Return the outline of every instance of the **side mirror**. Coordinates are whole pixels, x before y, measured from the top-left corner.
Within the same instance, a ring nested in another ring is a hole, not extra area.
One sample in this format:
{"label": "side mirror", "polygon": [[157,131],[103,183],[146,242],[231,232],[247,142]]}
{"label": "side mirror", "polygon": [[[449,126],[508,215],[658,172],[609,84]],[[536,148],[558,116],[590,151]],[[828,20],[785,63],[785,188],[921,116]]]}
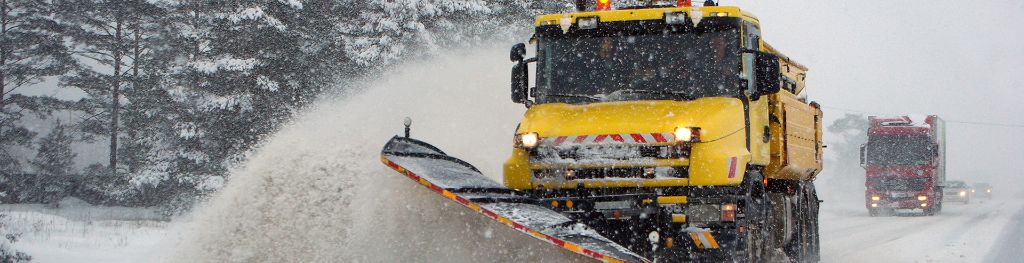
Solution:
{"label": "side mirror", "polygon": [[781,88],[780,81],[780,65],[778,56],[769,53],[761,52],[756,52],[755,65],[755,70],[757,90],[756,96],[771,94],[779,92]]}
{"label": "side mirror", "polygon": [[526,103],[528,96],[528,64],[520,60],[513,66],[511,74],[511,98],[514,103]]}
{"label": "side mirror", "polygon": [[860,163],[862,167],[866,165],[866,145],[863,145],[863,143],[860,147]]}
{"label": "side mirror", "polygon": [[524,43],[519,43],[514,45],[511,49],[510,53],[510,57],[511,61],[515,62],[519,62],[524,60],[524,56],[526,55],[526,47]]}

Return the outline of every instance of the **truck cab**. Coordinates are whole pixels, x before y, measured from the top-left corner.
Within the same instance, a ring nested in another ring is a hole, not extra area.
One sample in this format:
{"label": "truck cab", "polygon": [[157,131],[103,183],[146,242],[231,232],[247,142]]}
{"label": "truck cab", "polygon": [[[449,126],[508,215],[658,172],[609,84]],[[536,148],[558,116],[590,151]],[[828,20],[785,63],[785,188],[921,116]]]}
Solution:
{"label": "truck cab", "polygon": [[865,203],[870,215],[875,216],[899,209],[907,210],[918,209],[930,216],[941,211],[942,201],[944,197],[942,189],[945,183],[944,164],[944,122],[938,116],[897,116],[889,117],[869,116],[870,125],[868,133],[868,142],[861,147],[861,163],[866,175],[865,188]]}
{"label": "truck cab", "polygon": [[[511,99],[528,107],[514,135],[512,153],[504,165],[504,185],[536,196],[552,209],[596,227],[599,232],[638,252],[672,254],[666,258],[678,258],[693,250],[714,253],[745,247],[745,227],[766,231],[769,219],[783,225],[812,224],[796,215],[818,206],[811,182],[821,170],[821,109],[801,98],[807,69],[763,42],[759,19],[735,6],[691,6],[688,0],[672,5],[611,8],[606,0],[598,0],[596,10],[537,16],[532,41],[536,58],[526,58],[526,44],[514,45],[510,56],[513,63]],[[780,227],[776,243],[809,242],[810,234]],[[533,83],[527,69],[535,65]],[[706,232],[688,232],[683,229],[702,229]],[[780,206],[770,215],[769,205]]]}

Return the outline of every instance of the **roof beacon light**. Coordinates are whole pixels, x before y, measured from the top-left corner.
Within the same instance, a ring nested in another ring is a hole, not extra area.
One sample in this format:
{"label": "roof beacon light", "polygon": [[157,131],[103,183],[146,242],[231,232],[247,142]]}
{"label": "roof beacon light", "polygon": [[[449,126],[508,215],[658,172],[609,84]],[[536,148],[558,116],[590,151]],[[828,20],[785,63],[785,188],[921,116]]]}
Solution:
{"label": "roof beacon light", "polygon": [[690,0],[678,0],[677,3],[677,7],[691,7],[692,5],[692,1]]}
{"label": "roof beacon light", "polygon": [[596,10],[599,11],[604,11],[611,10],[611,0],[596,0]]}

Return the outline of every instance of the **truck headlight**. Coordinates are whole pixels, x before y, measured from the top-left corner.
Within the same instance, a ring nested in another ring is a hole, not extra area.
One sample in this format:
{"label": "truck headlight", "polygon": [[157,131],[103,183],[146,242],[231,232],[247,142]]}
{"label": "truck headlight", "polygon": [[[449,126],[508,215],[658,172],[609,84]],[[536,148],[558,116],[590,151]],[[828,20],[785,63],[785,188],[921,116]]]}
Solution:
{"label": "truck headlight", "polygon": [[536,132],[527,133],[521,134],[515,136],[515,144],[520,147],[528,149],[536,147],[539,142],[539,136]]}
{"label": "truck headlight", "polygon": [[916,198],[920,201],[925,201],[927,200],[927,196],[921,195],[923,196],[919,196]]}
{"label": "truck headlight", "polygon": [[700,142],[700,128],[696,127],[677,127],[673,133],[676,142]]}
{"label": "truck headlight", "polygon": [[871,199],[873,201],[879,201],[880,199],[880,197],[878,196],[872,196]]}

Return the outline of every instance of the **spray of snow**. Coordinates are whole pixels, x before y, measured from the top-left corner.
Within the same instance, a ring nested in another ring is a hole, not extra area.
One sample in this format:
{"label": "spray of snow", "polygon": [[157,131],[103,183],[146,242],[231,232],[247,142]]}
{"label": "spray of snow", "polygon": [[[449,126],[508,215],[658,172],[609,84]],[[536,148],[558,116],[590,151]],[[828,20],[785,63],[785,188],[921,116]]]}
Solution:
{"label": "spray of snow", "polygon": [[574,261],[582,258],[488,220],[409,181],[380,164],[379,151],[389,137],[402,132],[402,118],[412,117],[412,137],[431,142],[447,152],[477,165],[485,174],[498,179],[502,162],[510,152],[511,136],[524,107],[509,102],[507,84],[509,65],[506,48],[491,48],[408,65],[386,75],[378,82],[361,85],[368,88],[354,94],[326,99],[267,141],[248,160],[246,165],[234,171],[226,186],[207,206],[200,209],[184,231],[170,260],[177,262],[393,262],[416,261],[473,262],[482,261]]}

